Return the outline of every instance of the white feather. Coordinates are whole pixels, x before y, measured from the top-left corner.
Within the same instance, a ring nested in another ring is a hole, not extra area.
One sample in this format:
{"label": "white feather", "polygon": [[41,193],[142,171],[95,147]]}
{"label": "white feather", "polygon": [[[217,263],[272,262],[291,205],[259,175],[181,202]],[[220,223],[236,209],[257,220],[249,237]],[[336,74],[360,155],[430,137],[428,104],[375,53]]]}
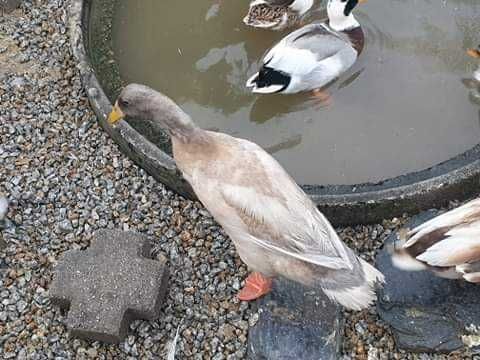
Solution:
{"label": "white feather", "polygon": [[409,232],[410,238],[406,243],[404,247],[407,248],[414,244],[425,235],[441,228],[456,226],[463,223],[465,219],[469,218],[476,214],[480,215],[480,199],[475,199],[453,210],[447,212],[434,218],[415,228]]}
{"label": "white feather", "polygon": [[473,76],[476,81],[480,82],[480,66],[473,74]]}
{"label": "white feather", "polygon": [[478,272],[474,273],[471,273],[463,275],[463,277],[466,281],[475,283],[479,283],[480,281],[480,273]]}
{"label": "white feather", "polygon": [[299,13],[299,15],[303,15],[305,13],[313,6],[314,0],[295,0],[290,6],[291,9]]}
{"label": "white feather", "polygon": [[0,221],[4,220],[8,212],[9,203],[6,197],[0,197]]}
{"label": "white feather", "polygon": [[170,346],[167,357],[167,360],[175,360],[175,357],[176,347],[179,337],[179,332],[181,324],[180,324],[177,329],[176,334]]}
{"label": "white feather", "polygon": [[250,8],[258,5],[264,4],[268,4],[268,1],[264,0],[255,0],[250,3]]}
{"label": "white feather", "polygon": [[417,259],[426,263],[432,266],[436,266],[445,267],[458,265],[455,260],[456,254],[466,252],[471,248],[480,247],[480,238],[474,238],[455,236],[451,236],[441,241],[428,248],[425,252],[416,257]]}
{"label": "white feather", "polygon": [[255,86],[252,90],[253,93],[265,94],[269,94],[276,93],[283,89],[284,87],[284,85],[271,85],[267,87],[261,87],[259,88]]}
{"label": "white feather", "polygon": [[419,261],[413,258],[409,255],[404,253],[396,252],[392,254],[392,264],[399,269],[406,271],[419,271],[424,270],[428,267],[427,266]]}
{"label": "white feather", "polygon": [[256,86],[255,82],[254,82],[259,75],[258,72],[256,73],[248,79],[246,83],[246,87],[250,88],[255,87],[256,87]]}
{"label": "white feather", "polygon": [[323,289],[326,295],[331,299],[352,310],[361,310],[366,308],[372,304],[376,300],[376,295],[374,287],[375,283],[380,285],[385,282],[384,276],[376,269],[365,261],[361,259],[360,260],[364,271],[366,275],[366,282],[360,286],[339,291],[333,290]]}

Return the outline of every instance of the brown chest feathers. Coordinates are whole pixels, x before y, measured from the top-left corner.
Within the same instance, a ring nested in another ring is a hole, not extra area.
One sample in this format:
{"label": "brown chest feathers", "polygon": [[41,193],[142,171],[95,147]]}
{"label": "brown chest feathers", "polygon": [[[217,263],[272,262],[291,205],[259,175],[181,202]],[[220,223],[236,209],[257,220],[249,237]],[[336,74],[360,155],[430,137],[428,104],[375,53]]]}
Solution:
{"label": "brown chest feathers", "polygon": [[356,27],[356,28],[349,30],[344,31],[344,32],[348,37],[357,53],[358,53],[359,56],[362,52],[364,48],[365,42],[364,33],[361,27]]}

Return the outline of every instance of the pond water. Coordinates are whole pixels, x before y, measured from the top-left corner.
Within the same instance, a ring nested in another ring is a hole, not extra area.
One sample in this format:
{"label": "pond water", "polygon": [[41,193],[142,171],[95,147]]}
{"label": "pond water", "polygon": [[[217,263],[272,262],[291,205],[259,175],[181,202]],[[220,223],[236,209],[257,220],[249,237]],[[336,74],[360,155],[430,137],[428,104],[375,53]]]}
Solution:
{"label": "pond water", "polygon": [[[122,0],[117,2],[113,29],[114,53],[124,82],[145,83],[163,92],[175,100],[203,128],[214,129],[256,142],[276,157],[300,184],[349,184],[372,182],[431,167],[469,149],[480,141],[479,106],[473,102],[463,81],[475,68],[475,61],[466,56],[465,49],[480,43],[480,2],[476,0],[372,0],[356,9],[356,15],[366,34],[366,48],[355,66],[330,87],[333,103],[326,107],[313,101],[308,94],[292,95],[252,95],[245,87],[245,82],[257,69],[263,53],[286,33],[257,30],[246,27],[241,21],[248,8],[248,1],[204,0]],[[320,7],[309,16],[309,21],[323,19],[325,14]]]}

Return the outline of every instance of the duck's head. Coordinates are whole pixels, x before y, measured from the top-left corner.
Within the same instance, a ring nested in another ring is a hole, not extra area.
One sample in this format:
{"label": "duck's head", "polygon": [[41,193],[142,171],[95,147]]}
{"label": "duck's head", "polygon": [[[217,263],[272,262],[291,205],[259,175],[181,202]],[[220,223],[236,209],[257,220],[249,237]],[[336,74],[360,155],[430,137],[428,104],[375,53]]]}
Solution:
{"label": "duck's head", "polygon": [[134,84],[130,84],[121,91],[111,112],[108,117],[108,123],[114,127],[121,119],[126,117],[131,118],[134,122],[134,119],[139,119],[150,120],[155,122],[172,136],[186,136],[196,128],[190,117],[177,105],[171,99],[164,95],[145,85]]}
{"label": "duck's head", "polygon": [[328,0],[327,9],[330,27],[337,31],[342,31],[351,29],[361,26],[354,17],[352,12],[357,5],[365,2],[368,0]]}

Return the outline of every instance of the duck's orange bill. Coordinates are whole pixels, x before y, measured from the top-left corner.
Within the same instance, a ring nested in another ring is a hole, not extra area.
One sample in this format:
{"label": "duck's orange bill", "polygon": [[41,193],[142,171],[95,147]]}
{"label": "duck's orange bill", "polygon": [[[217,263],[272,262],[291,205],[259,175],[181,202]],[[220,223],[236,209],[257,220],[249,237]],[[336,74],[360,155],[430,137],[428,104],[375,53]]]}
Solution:
{"label": "duck's orange bill", "polygon": [[360,4],[363,4],[367,2],[369,0],[358,0],[359,5]]}
{"label": "duck's orange bill", "polygon": [[119,108],[118,103],[115,103],[110,114],[109,115],[107,120],[110,125],[114,125],[115,124],[119,121],[125,117],[125,116],[121,109]]}

